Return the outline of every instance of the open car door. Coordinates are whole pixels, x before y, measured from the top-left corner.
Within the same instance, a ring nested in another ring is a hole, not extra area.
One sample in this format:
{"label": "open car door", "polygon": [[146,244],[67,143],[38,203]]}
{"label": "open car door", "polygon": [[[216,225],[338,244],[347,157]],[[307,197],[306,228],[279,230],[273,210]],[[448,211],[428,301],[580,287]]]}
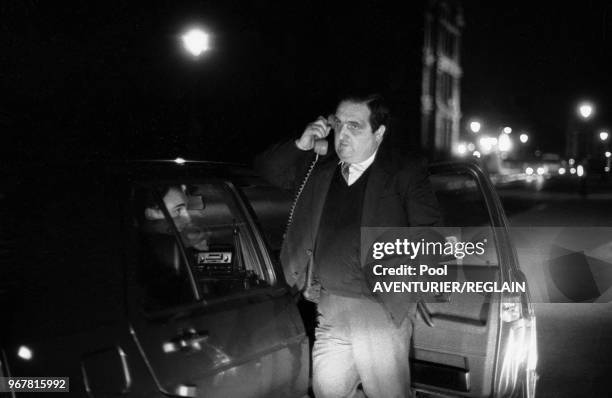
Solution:
{"label": "open car door", "polygon": [[[498,397],[522,397],[535,396],[535,364],[536,360],[535,319],[528,292],[485,292],[481,290],[439,296],[438,300],[424,303],[415,323],[413,338],[414,349],[411,358],[413,387],[425,396]],[[517,263],[515,252],[509,238],[506,218],[500,202],[489,180],[475,164],[444,163],[431,166],[431,182],[441,208],[443,226],[455,231],[455,236],[446,236],[446,240],[467,241],[488,241],[488,248],[483,255],[448,259],[444,261],[454,282],[497,282],[501,287],[504,282],[521,284],[526,280]]]}

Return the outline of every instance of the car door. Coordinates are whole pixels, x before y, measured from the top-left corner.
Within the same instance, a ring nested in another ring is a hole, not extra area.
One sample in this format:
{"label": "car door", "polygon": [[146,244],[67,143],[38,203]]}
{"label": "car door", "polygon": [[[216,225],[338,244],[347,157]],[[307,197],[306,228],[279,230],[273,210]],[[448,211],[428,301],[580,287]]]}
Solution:
{"label": "car door", "polygon": [[[128,279],[128,298],[133,337],[160,391],[173,396],[210,397],[254,397],[303,396],[307,393],[309,365],[308,344],[303,325],[293,298],[290,294],[278,265],[270,259],[261,235],[254,222],[251,209],[241,200],[235,187],[228,181],[208,180],[204,181],[168,181],[167,185],[180,186],[188,198],[188,222],[180,222],[165,210],[162,219],[147,219],[147,205],[159,209],[165,207],[163,189],[160,185],[140,184],[133,187],[131,193],[131,268]],[[158,204],[150,204],[153,195]]]}
{"label": "car door", "polygon": [[[481,289],[477,291],[442,295],[423,305],[415,323],[413,338],[412,370],[414,387],[419,391],[449,396],[481,397],[500,396],[526,396],[530,383],[534,383],[533,372],[535,365],[532,353],[535,349],[535,323],[528,293],[486,292]],[[518,267],[515,254],[508,236],[506,219],[500,203],[489,181],[478,166],[471,164],[446,163],[431,166],[431,182],[441,208],[443,229],[446,240],[463,242],[488,241],[486,252],[479,256],[468,256],[462,259],[445,259],[452,281],[463,282],[524,282],[525,278]]]}

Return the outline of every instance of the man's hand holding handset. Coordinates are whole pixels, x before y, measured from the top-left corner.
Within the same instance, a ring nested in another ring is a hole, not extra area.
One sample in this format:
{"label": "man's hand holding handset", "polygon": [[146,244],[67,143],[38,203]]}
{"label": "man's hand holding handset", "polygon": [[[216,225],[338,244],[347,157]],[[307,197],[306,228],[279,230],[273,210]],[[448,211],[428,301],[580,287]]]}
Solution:
{"label": "man's hand holding handset", "polygon": [[294,142],[297,148],[303,151],[315,150],[319,154],[324,155],[327,151],[327,143],[325,139],[329,134],[331,130],[331,126],[326,118],[319,116],[316,121],[308,124],[301,137]]}

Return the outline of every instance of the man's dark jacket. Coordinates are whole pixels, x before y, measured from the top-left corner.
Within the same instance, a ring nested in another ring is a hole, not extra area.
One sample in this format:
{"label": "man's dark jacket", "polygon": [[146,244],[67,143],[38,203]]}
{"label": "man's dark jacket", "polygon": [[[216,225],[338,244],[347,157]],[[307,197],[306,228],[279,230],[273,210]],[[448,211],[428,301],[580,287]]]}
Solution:
{"label": "man's dark jacket", "polygon": [[[402,227],[433,226],[438,224],[440,216],[438,205],[430,184],[426,160],[419,155],[412,153],[402,153],[381,145],[371,168],[364,197],[361,223],[361,227]],[[319,225],[325,201],[334,172],[338,164],[338,157],[334,154],[320,158],[306,184],[296,205],[292,222],[288,229],[281,252],[281,261],[288,284],[302,290],[305,285],[308,267],[312,259]],[[314,158],[313,151],[301,151],[295,147],[295,143],[291,141],[271,148],[256,159],[255,166],[258,171],[273,184],[288,189],[297,189],[301,184],[308,168]],[[415,298],[406,296],[402,293],[374,294],[385,306],[394,320],[400,322],[407,315],[413,315],[416,307]],[[367,256],[362,255],[362,267],[367,281],[373,282],[372,265],[365,262]]]}

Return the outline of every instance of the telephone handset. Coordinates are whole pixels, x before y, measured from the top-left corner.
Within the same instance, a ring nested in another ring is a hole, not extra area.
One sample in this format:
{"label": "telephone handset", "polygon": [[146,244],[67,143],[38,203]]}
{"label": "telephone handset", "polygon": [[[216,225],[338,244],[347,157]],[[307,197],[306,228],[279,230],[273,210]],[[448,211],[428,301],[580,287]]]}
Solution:
{"label": "telephone handset", "polygon": [[320,139],[316,139],[315,137],[313,148],[314,152],[318,155],[326,155],[328,150],[328,142],[325,138]]}

